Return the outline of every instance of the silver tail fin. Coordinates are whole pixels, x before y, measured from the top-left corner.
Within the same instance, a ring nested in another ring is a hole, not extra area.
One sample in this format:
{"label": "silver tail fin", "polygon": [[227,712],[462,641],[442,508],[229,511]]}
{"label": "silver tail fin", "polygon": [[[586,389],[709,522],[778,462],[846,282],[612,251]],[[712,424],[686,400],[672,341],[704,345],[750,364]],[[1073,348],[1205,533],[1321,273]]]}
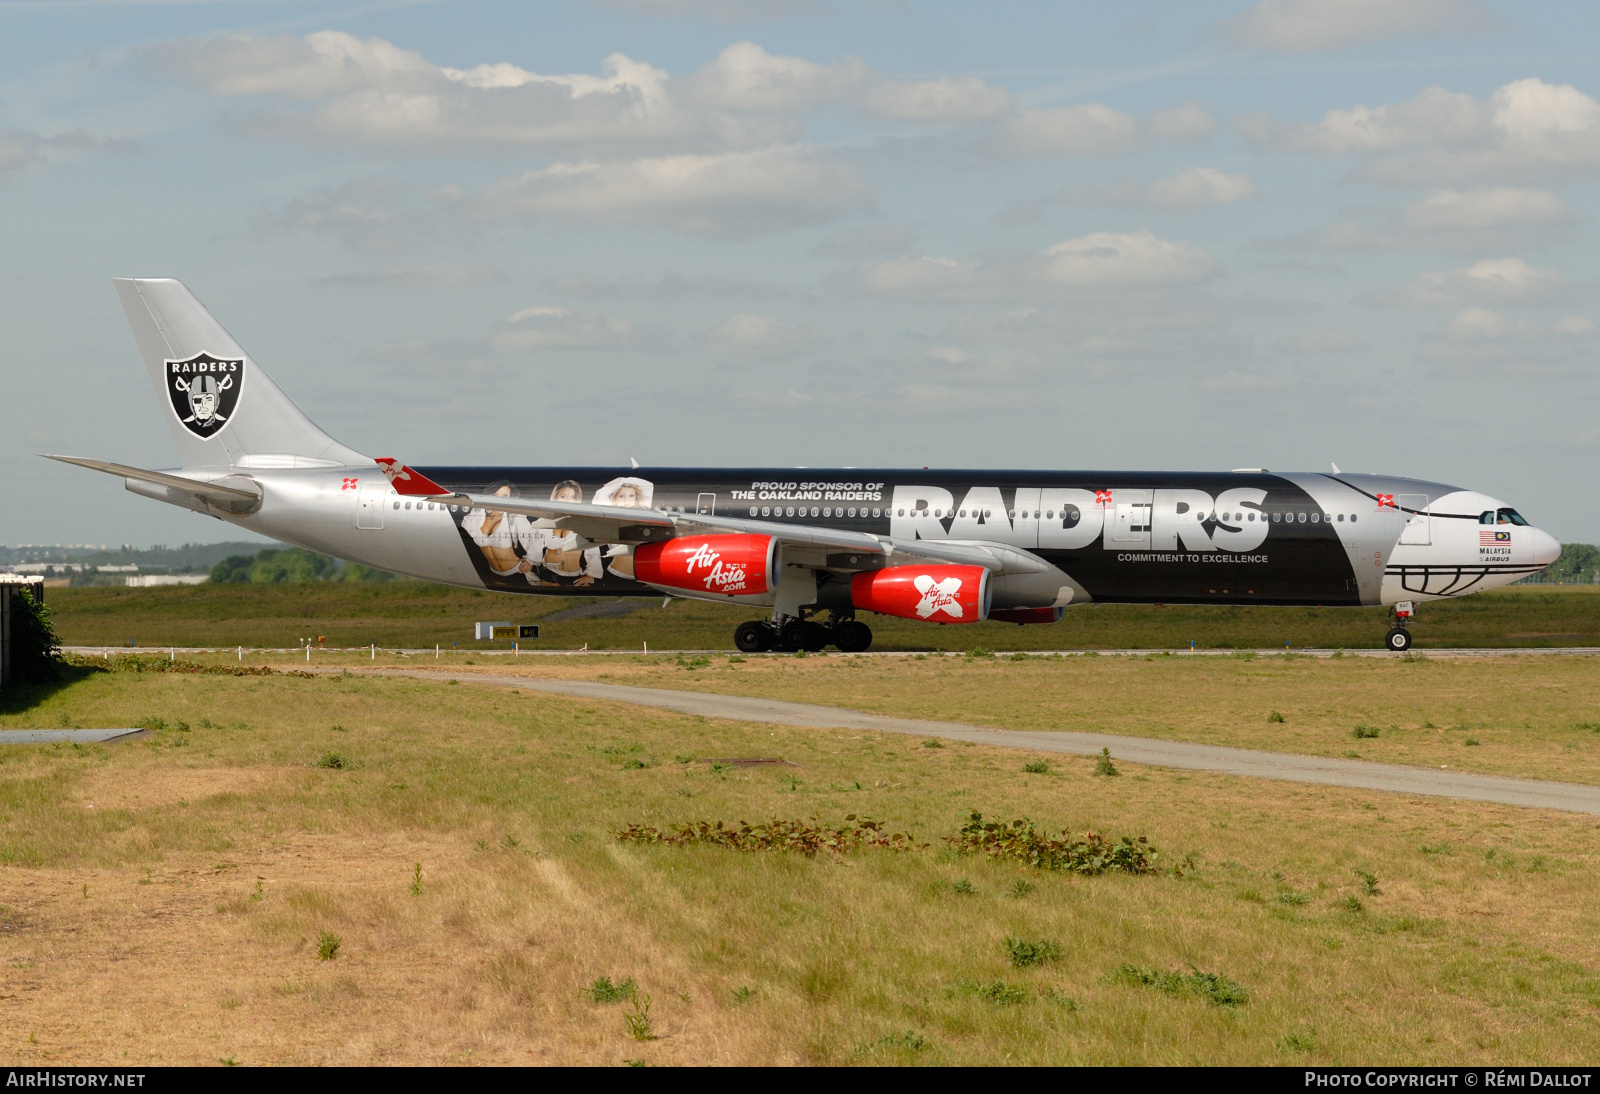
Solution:
{"label": "silver tail fin", "polygon": [[322,431],[284,394],[181,282],[173,279],[116,279],[114,283],[185,468],[333,466],[371,463],[370,459],[339,443]]}

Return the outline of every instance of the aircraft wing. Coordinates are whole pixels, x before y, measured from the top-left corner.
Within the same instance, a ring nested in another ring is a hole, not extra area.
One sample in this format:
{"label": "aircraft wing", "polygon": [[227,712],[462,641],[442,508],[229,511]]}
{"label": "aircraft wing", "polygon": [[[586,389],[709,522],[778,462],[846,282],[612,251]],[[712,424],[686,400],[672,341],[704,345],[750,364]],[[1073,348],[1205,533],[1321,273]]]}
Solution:
{"label": "aircraft wing", "polygon": [[690,513],[458,493],[435,499],[450,504],[519,514],[540,522],[542,526],[565,529],[596,543],[645,543],[698,534],[745,534],[774,536],[784,545],[784,561],[817,569],[851,572],[919,562],[933,562],[980,566],[996,574],[1044,572],[1051,565],[1030,552],[996,542],[911,540],[815,526]]}

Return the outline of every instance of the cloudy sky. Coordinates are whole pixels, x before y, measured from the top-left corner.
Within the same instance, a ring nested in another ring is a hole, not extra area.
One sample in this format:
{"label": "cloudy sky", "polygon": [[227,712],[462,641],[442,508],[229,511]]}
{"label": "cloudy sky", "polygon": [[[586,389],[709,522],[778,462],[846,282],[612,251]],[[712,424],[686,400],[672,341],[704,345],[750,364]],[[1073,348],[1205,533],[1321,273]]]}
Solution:
{"label": "cloudy sky", "polygon": [[410,462],[1098,468],[1371,470],[1440,480],[1496,493],[1566,540],[1600,541],[1597,202],[1600,173],[1600,16],[1586,4],[1515,5],[1479,0],[1264,0],[1258,3],[942,4],[908,0],[594,0],[323,3],[0,0],[0,408],[0,542],[176,542],[237,537],[232,527],[124,494],[115,480],[36,459],[45,450],[165,467],[176,458],[108,278],[180,277],[317,422],[355,449]]}

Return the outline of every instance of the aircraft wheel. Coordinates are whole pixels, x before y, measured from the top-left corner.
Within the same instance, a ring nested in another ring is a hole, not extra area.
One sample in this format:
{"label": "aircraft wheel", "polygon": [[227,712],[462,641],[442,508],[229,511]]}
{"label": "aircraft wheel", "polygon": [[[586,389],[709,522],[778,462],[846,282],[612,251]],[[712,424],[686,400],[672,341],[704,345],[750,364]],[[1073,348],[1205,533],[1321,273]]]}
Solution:
{"label": "aircraft wheel", "polygon": [[785,624],[779,636],[777,647],[786,652],[797,652],[808,647],[807,623],[797,620],[792,620]]}
{"label": "aircraft wheel", "polygon": [[771,637],[768,627],[757,621],[746,621],[736,628],[734,636],[735,645],[743,653],[763,652],[771,648]]}
{"label": "aircraft wheel", "polygon": [[871,645],[872,635],[869,627],[862,623],[851,620],[839,624],[833,630],[833,643],[842,652],[851,653],[864,651]]}
{"label": "aircraft wheel", "polygon": [[1413,639],[1408,630],[1402,627],[1395,627],[1389,631],[1386,637],[1386,647],[1390,650],[1396,652],[1404,652],[1410,649],[1413,643]]}
{"label": "aircraft wheel", "polygon": [[820,652],[825,649],[829,642],[829,631],[818,623],[808,622],[803,625],[804,647],[808,652]]}

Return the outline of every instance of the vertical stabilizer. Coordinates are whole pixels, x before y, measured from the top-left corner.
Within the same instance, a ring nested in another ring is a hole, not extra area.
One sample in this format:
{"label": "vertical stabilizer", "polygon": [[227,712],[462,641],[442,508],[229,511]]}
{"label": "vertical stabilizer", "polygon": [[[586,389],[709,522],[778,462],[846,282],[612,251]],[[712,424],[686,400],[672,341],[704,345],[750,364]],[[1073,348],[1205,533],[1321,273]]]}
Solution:
{"label": "vertical stabilizer", "polygon": [[325,434],[286,396],[181,282],[173,279],[113,279],[184,467],[281,467],[368,464],[372,461]]}

